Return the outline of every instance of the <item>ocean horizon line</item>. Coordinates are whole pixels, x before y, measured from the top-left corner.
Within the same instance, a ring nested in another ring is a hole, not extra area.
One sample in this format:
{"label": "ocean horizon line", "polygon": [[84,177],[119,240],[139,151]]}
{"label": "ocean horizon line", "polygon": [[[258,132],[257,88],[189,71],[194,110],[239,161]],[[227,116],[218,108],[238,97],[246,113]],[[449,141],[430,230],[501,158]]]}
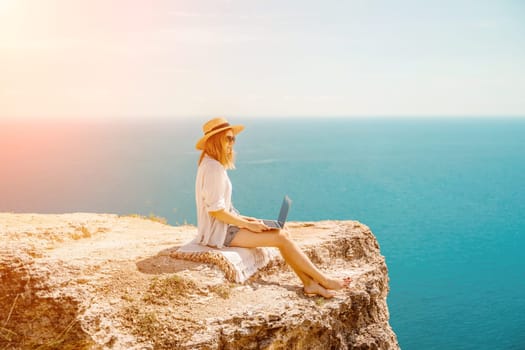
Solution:
{"label": "ocean horizon line", "polygon": [[398,114],[394,115],[289,115],[254,115],[250,116],[244,115],[219,113],[215,115],[190,115],[186,116],[180,115],[164,116],[162,115],[126,116],[50,116],[40,117],[0,116],[0,124],[7,123],[31,123],[35,122],[64,123],[90,122],[97,123],[111,123],[124,122],[131,123],[154,122],[203,122],[215,116],[226,116],[232,120],[255,121],[296,120],[324,120],[328,121],[332,120],[336,121],[349,120],[400,120],[421,121],[444,120],[525,120],[525,114],[521,115],[498,115],[494,114],[488,115],[441,115],[437,114],[405,115]]}

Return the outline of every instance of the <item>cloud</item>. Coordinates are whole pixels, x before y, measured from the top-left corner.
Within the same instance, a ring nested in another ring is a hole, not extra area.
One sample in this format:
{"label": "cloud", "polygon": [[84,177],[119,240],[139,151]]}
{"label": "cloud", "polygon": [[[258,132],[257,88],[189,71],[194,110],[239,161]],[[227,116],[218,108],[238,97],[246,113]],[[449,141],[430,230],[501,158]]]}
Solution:
{"label": "cloud", "polygon": [[177,11],[171,11],[167,14],[175,17],[196,18],[200,18],[204,17],[209,18],[216,18],[220,16],[220,14],[216,13],[195,12]]}
{"label": "cloud", "polygon": [[173,40],[177,42],[189,44],[205,45],[239,44],[266,40],[262,35],[255,35],[251,33],[244,33],[233,30],[228,26],[204,26],[200,27],[188,28],[180,27],[176,27],[168,29],[163,29],[159,31],[164,40]]}

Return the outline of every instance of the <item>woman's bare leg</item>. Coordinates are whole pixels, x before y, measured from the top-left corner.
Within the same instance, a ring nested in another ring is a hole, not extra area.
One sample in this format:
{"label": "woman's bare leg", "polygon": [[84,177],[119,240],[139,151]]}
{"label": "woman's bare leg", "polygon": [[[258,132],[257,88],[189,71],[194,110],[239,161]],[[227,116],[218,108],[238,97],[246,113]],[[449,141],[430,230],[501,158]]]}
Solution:
{"label": "woman's bare leg", "polygon": [[335,294],[331,291],[327,289],[322,286],[316,281],[302,271],[297,268],[293,266],[289,263],[289,264],[301,280],[303,284],[303,287],[305,294],[315,294],[320,295],[326,298],[332,298]]}
{"label": "woman's bare leg", "polygon": [[[322,296],[326,298],[330,298],[334,296],[332,292],[323,287],[316,281],[311,277],[303,272],[297,265],[293,264],[293,262],[289,260],[285,259],[288,264],[293,270],[302,282],[304,291],[307,294],[317,294]],[[281,253],[284,257],[283,250],[280,249]]]}
{"label": "woman's bare leg", "polygon": [[[280,248],[279,249],[283,257],[288,264],[293,270],[302,282],[304,291],[307,294],[315,294],[320,295],[326,298],[332,298],[334,295],[334,293],[321,286],[321,285],[310,276],[303,272],[299,266],[295,264],[295,262],[288,257],[287,258],[286,251]],[[281,231],[280,235],[284,233],[288,237],[286,232]],[[272,234],[279,234],[277,231]]]}
{"label": "woman's bare leg", "polygon": [[242,229],[235,236],[230,245],[233,246],[253,248],[256,247],[275,247],[279,248],[284,259],[294,270],[305,286],[305,292],[319,294],[329,298],[334,294],[325,289],[333,289],[335,290],[343,288],[349,283],[349,280],[340,280],[329,278],[316,268],[308,258],[292,240],[288,238],[287,234],[277,230],[261,233],[256,233]]}

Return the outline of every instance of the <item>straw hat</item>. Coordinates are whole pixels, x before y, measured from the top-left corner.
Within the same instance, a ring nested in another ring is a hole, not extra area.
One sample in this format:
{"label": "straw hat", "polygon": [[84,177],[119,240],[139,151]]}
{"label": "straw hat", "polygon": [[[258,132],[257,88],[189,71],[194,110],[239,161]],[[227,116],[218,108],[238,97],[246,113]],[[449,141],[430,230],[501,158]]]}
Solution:
{"label": "straw hat", "polygon": [[216,118],[210,120],[203,125],[203,129],[204,135],[196,144],[196,149],[203,150],[206,142],[208,138],[222,131],[226,130],[231,129],[235,135],[239,133],[244,129],[244,125],[230,125],[226,119],[220,117]]}

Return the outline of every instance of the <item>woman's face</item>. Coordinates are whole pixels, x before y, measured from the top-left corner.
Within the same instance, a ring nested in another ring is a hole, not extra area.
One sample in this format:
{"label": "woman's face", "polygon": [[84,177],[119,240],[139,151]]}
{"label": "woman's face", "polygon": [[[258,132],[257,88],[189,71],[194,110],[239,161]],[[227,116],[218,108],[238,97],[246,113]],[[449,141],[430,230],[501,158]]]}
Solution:
{"label": "woman's face", "polygon": [[233,146],[235,142],[235,137],[232,130],[227,130],[223,140],[226,152],[229,156],[233,154]]}

